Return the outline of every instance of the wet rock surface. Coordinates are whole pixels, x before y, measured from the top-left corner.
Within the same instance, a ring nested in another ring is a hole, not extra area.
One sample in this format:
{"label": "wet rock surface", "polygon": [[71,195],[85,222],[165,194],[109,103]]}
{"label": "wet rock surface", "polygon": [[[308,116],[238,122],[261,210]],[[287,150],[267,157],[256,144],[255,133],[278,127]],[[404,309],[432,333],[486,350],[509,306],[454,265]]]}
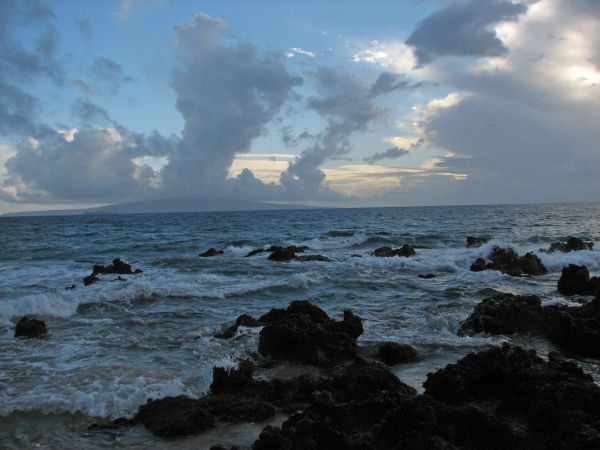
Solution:
{"label": "wet rock surface", "polygon": [[[251,448],[260,450],[341,449],[356,450],[377,449],[591,449],[600,447],[600,388],[575,363],[552,351],[545,362],[533,351],[505,344],[465,356],[457,362],[428,375],[421,395],[403,383],[384,365],[357,357],[342,359],[321,349],[322,357],[331,359],[335,364],[324,364],[318,373],[285,379],[262,379],[255,376],[255,364],[243,359],[235,369],[213,368],[213,381],[207,394],[197,399],[181,396],[152,400],[141,406],[133,420],[122,418],[107,424],[97,424],[91,428],[113,428],[141,423],[158,436],[177,437],[201,433],[220,423],[261,422],[281,413],[290,415],[280,427],[266,426]],[[351,312],[346,310],[343,321],[333,321],[323,310],[308,302],[293,302],[285,309],[273,309],[257,320],[266,328],[282,323],[302,326],[309,322],[351,337],[362,334],[362,322]],[[535,297],[511,298],[506,296],[493,307],[503,312],[499,316],[508,323],[509,312],[502,309],[509,300],[519,303],[534,317],[545,312]],[[379,347],[411,354],[410,347],[388,342]],[[524,322],[509,325],[518,330],[524,327]],[[250,316],[240,316],[236,322],[246,322]],[[590,308],[600,310],[600,306],[590,304]],[[305,358],[312,363],[313,356]]]}
{"label": "wet rock surface", "polygon": [[380,257],[391,257],[395,256],[406,257],[415,256],[416,254],[415,250],[413,246],[408,244],[403,244],[400,248],[382,247],[378,248],[373,251],[373,256]]}
{"label": "wet rock surface", "polygon": [[474,248],[479,247],[488,242],[489,241],[489,237],[473,236],[467,236],[466,241],[466,247],[470,248]]}
{"label": "wet rock surface", "polygon": [[[132,270],[131,265],[123,261],[119,257],[113,260],[112,264],[106,266],[98,265],[93,265],[92,273],[88,276],[83,279],[84,286],[87,286],[99,281],[101,279],[96,275],[103,274],[133,275],[143,273],[142,269],[138,269]],[[118,281],[127,281],[122,279]]]}
{"label": "wet rock surface", "polygon": [[47,333],[47,328],[45,322],[41,320],[24,316],[17,323],[15,329],[14,337],[33,338],[37,338],[42,336]]}
{"label": "wet rock surface", "polygon": [[585,242],[579,238],[573,237],[569,237],[565,243],[559,242],[552,243],[548,249],[540,249],[540,251],[550,253],[557,252],[561,252],[565,253],[574,251],[591,250],[593,249],[593,242]]}
{"label": "wet rock surface", "polygon": [[378,347],[378,356],[381,361],[388,365],[392,365],[416,361],[418,358],[418,353],[412,346],[395,342],[385,342]]}
{"label": "wet rock surface", "polygon": [[198,255],[201,257],[213,257],[215,256],[224,254],[224,251],[222,250],[218,250],[212,247],[200,254]]}
{"label": "wet rock surface", "polygon": [[486,270],[497,270],[501,272],[512,276],[533,275],[542,275],[547,273],[548,271],[537,256],[529,252],[524,255],[520,256],[511,248],[494,247],[488,256],[488,262],[483,258],[479,258],[471,265],[470,270],[476,272]]}
{"label": "wet rock surface", "polygon": [[564,295],[594,295],[600,288],[600,277],[596,276],[590,277],[589,272],[586,266],[580,266],[571,264],[568,266],[563,268],[557,284],[557,290]]}
{"label": "wet rock surface", "polygon": [[600,296],[581,306],[572,307],[561,305],[541,306],[541,300],[536,296],[517,296],[510,294],[502,294],[485,299],[476,306],[473,312],[461,325],[459,331],[459,335],[473,335],[478,333],[499,334],[509,335],[518,333],[544,336],[570,354],[579,356],[596,358],[600,357]]}

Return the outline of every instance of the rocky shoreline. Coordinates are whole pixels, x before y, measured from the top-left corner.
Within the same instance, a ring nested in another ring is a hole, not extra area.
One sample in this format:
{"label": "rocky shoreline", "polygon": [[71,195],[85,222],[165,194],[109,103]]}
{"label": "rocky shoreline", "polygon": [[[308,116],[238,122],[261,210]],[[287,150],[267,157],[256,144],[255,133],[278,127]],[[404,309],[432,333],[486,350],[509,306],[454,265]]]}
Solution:
{"label": "rocky shoreline", "polygon": [[[249,447],[256,450],[345,449],[600,449],[600,387],[569,357],[600,358],[600,278],[589,274],[585,266],[570,265],[563,268],[556,290],[563,295],[593,296],[580,306],[544,305],[536,295],[499,294],[483,299],[460,325],[459,336],[532,334],[552,342],[561,352],[552,351],[545,357],[538,356],[535,351],[507,344],[470,354],[428,375],[420,395],[392,373],[391,366],[419,360],[419,353],[404,342],[382,342],[374,349],[361,348],[357,341],[364,331],[362,319],[347,309],[338,321],[309,301],[293,301],[284,309],[275,308],[257,318],[244,313],[213,336],[219,339],[232,339],[242,327],[260,327],[257,349],[231,369],[215,366],[209,391],[199,398],[180,396],[152,399],[140,406],[134,416],[91,425],[90,431],[142,425],[161,438],[170,439],[201,434],[221,424],[259,423],[283,415],[287,417],[280,426],[267,425]],[[497,270],[512,276],[533,276],[548,273],[539,258],[532,253],[520,256],[511,248],[493,247],[489,255],[474,262],[471,270]],[[272,247],[253,250],[246,257],[269,251],[271,261],[330,261],[320,255],[295,255],[307,251],[307,247]],[[110,266],[94,266],[89,284],[98,281],[98,274],[136,274],[142,271],[116,258]],[[18,322],[15,337],[44,337],[48,331],[42,321],[27,317]],[[264,377],[266,369],[289,363],[310,369],[309,373],[291,378]],[[412,246],[404,245],[397,249],[381,247],[370,254],[379,257],[410,257],[416,254]],[[554,243],[547,252],[589,250],[593,244],[571,238],[565,243]],[[486,242],[486,237],[470,237],[467,247],[478,247]],[[210,248],[202,257],[220,256],[223,251]],[[433,278],[436,274],[418,274],[422,278]],[[225,450],[220,445],[212,450]]]}

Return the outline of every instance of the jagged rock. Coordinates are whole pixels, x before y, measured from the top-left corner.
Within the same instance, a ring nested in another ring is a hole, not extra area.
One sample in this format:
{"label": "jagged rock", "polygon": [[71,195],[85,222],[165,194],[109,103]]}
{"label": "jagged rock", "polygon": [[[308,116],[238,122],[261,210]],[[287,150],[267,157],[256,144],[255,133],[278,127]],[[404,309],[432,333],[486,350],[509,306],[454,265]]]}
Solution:
{"label": "jagged rock", "polygon": [[545,315],[541,306],[541,300],[536,296],[518,296],[511,294],[499,294],[493,297],[485,299],[475,306],[473,313],[460,325],[459,335],[470,335],[479,333],[500,334],[531,333],[540,333],[544,327]]}
{"label": "jagged rock", "polygon": [[14,337],[36,338],[41,336],[47,333],[47,328],[45,322],[41,320],[24,316],[17,323],[15,329]]}
{"label": "jagged rock", "polygon": [[200,400],[192,399],[185,396],[181,395],[176,397],[167,397],[157,400],[150,400],[145,404],[139,407],[136,420],[142,423],[151,431],[155,434],[162,437],[175,437],[196,434],[211,428],[214,424],[214,418],[207,409],[205,403]]}
{"label": "jagged rock", "polygon": [[246,253],[245,257],[251,257],[264,252],[268,251],[267,249],[259,248],[258,248],[251,251],[247,254]]}
{"label": "jagged rock", "polygon": [[136,269],[133,271],[130,265],[124,262],[119,258],[113,260],[112,264],[107,266],[97,265],[93,265],[93,269],[91,274],[83,279],[84,285],[87,286],[101,280],[96,276],[99,274],[117,274],[121,275],[125,274],[132,275],[142,273],[144,272],[140,269]]}
{"label": "jagged rock", "polygon": [[356,334],[359,330],[357,323],[361,320],[352,314],[345,315],[345,321],[337,322],[330,319],[324,311],[308,302],[293,301],[283,315],[280,311],[272,312],[271,316],[262,316],[261,321],[267,321],[259,336],[259,351],[264,355],[276,359],[289,360],[320,365],[326,365],[341,360],[350,359],[356,356]]}
{"label": "jagged rock", "polygon": [[564,295],[594,295],[600,288],[600,277],[595,276],[590,278],[589,272],[586,266],[581,266],[570,264],[569,266],[563,267],[560,279],[558,281],[557,286],[557,290]]}
{"label": "jagged rock", "polygon": [[255,327],[260,326],[260,322],[247,314],[239,315],[234,324],[222,331],[215,334],[215,338],[228,339],[234,336],[240,326]]}
{"label": "jagged rock", "polygon": [[593,242],[585,242],[578,238],[574,237],[569,237],[566,243],[558,242],[552,243],[548,249],[540,249],[540,251],[550,253],[557,252],[563,252],[563,253],[575,251],[588,250],[593,250]]}
{"label": "jagged rock", "polygon": [[491,334],[502,334],[529,333],[544,336],[570,354],[586,357],[600,358],[600,296],[582,306],[570,307],[559,305],[542,306],[539,298],[535,296],[517,296],[510,294],[500,294],[484,300],[476,306],[473,312],[460,326],[459,335],[471,335],[483,332]]}
{"label": "jagged rock", "polygon": [[274,261],[288,261],[297,257],[297,256],[293,249],[287,248],[278,248],[269,255],[268,259]]}
{"label": "jagged rock", "polygon": [[395,342],[385,342],[379,346],[378,353],[379,358],[387,365],[392,365],[416,361],[418,357],[418,353],[412,346]]}
{"label": "jagged rock", "polygon": [[479,247],[489,241],[489,238],[487,237],[467,236],[466,241],[466,247],[472,248],[475,247]]}
{"label": "jagged rock", "polygon": [[541,275],[547,273],[547,270],[538,257],[532,253],[529,252],[522,256],[520,256],[511,248],[494,247],[487,258],[490,260],[487,264],[483,258],[479,258],[471,265],[470,270],[476,272],[486,270],[497,270],[512,276],[520,276],[524,274],[529,275]]}
{"label": "jagged rock", "polygon": [[221,255],[225,252],[222,250],[218,250],[214,248],[211,247],[206,251],[198,255],[201,257],[213,257],[219,255]]}
{"label": "jagged rock", "polygon": [[373,251],[373,255],[377,257],[391,257],[395,256],[406,257],[414,256],[416,253],[413,246],[408,244],[403,244],[400,248],[394,249],[390,247],[382,247],[378,248]]}
{"label": "jagged rock", "polygon": [[475,262],[470,266],[470,271],[477,272],[483,271],[487,269],[485,259],[481,258],[477,258]]}

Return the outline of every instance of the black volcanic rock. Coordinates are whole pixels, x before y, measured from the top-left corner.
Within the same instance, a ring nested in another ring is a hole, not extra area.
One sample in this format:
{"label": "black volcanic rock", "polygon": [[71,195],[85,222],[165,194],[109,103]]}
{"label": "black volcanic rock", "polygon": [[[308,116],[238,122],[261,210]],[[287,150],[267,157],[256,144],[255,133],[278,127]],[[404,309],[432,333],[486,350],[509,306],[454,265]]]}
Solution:
{"label": "black volcanic rock", "polygon": [[586,266],[581,266],[570,264],[569,266],[563,267],[561,276],[557,283],[557,290],[564,295],[594,295],[600,288],[600,277],[595,276],[590,278],[589,272]]}
{"label": "black volcanic rock", "polygon": [[551,253],[556,252],[563,252],[563,253],[575,251],[588,250],[593,250],[593,242],[585,242],[578,238],[574,237],[569,237],[566,243],[558,242],[552,243],[548,249],[540,249],[540,251]]}
{"label": "black volcanic rock", "polygon": [[145,404],[139,407],[136,420],[142,423],[157,436],[166,437],[176,437],[196,434],[211,428],[214,424],[214,418],[207,409],[204,402],[181,395],[176,397],[167,397],[157,400],[150,400]]}
{"label": "black volcanic rock", "polygon": [[92,284],[101,280],[96,276],[99,274],[118,274],[120,275],[125,274],[132,275],[142,273],[144,272],[140,269],[132,270],[131,266],[123,261],[119,257],[113,260],[111,265],[104,266],[100,265],[93,265],[92,273],[83,280],[85,286]]}
{"label": "black volcanic rock", "polygon": [[531,275],[539,275],[546,274],[547,270],[538,257],[532,253],[529,252],[522,256],[520,256],[511,248],[494,247],[488,256],[489,262],[486,263],[485,259],[479,258],[471,265],[470,270],[476,272],[486,270],[497,270],[512,276]]}
{"label": "black volcanic rock", "polygon": [[485,299],[476,306],[473,312],[460,326],[459,335],[470,335],[481,333],[509,335],[519,333],[526,333],[544,336],[570,354],[594,358],[600,358],[600,296],[582,306],[571,307],[560,305],[551,305],[542,307],[540,299],[535,296],[521,296],[509,294],[500,294],[493,297]]}
{"label": "black volcanic rock", "polygon": [[416,361],[418,357],[417,351],[409,345],[395,342],[385,342],[378,347],[378,357],[387,365],[392,365]]}
{"label": "black volcanic rock", "polygon": [[225,252],[222,250],[218,250],[212,247],[200,254],[198,255],[201,257],[213,257],[219,255],[221,255]]}
{"label": "black volcanic rock", "polygon": [[466,241],[466,247],[470,248],[479,247],[489,241],[489,237],[471,236],[467,236]]}
{"label": "black volcanic rock", "polygon": [[312,261],[327,262],[331,262],[331,259],[327,257],[320,255],[316,254],[318,255],[308,255],[298,256],[294,259],[297,261],[305,261],[303,262]]}
{"label": "black volcanic rock", "polygon": [[260,322],[249,315],[243,314],[236,319],[235,323],[224,330],[215,334],[216,338],[224,339],[228,339],[234,336],[240,326],[253,327],[261,326]]}
{"label": "black volcanic rock", "polygon": [[408,257],[416,255],[413,245],[405,244],[400,247],[401,248],[394,249],[390,247],[382,247],[378,248],[373,251],[373,256],[380,257],[394,257],[392,256]]}
{"label": "black volcanic rock", "polygon": [[47,328],[45,322],[41,320],[24,316],[17,323],[15,329],[14,337],[35,338],[40,337],[47,333]]}
{"label": "black volcanic rock", "polygon": [[259,334],[259,349],[260,353],[276,360],[288,360],[319,365],[329,365],[337,361],[351,359],[357,355],[356,339],[362,332],[362,325],[360,319],[351,313],[345,315],[344,320],[339,322],[330,319],[324,311],[308,302],[293,301],[284,313],[279,310],[263,317],[260,322],[269,320]]}
{"label": "black volcanic rock", "polygon": [[485,299],[476,306],[470,316],[460,325],[459,335],[470,335],[479,333],[498,334],[533,333],[541,332],[544,327],[545,315],[541,305],[541,300],[536,296],[521,296],[510,294],[499,294],[493,297]]}

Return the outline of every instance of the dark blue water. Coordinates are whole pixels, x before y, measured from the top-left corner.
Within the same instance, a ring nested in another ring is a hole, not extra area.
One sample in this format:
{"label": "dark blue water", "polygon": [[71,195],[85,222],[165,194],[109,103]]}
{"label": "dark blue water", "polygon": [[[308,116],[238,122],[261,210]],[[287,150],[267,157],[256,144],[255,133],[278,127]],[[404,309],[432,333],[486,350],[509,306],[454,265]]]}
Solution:
{"label": "dark blue water", "polygon": [[[586,264],[592,273],[600,271],[600,250],[561,254],[537,253],[551,273],[538,278],[514,278],[492,271],[473,273],[467,269],[478,256],[485,256],[493,245],[512,246],[520,253],[539,249],[571,235],[600,242],[600,204],[546,205],[352,209],[20,218],[0,218],[0,432],[10,447],[114,447],[163,448],[167,445],[140,428],[133,432],[95,433],[85,429],[99,417],[131,416],[148,398],[179,394],[200,395],[209,387],[213,365],[231,365],[256,349],[258,329],[243,329],[232,340],[213,339],[213,333],[243,312],[258,316],[275,306],[283,307],[295,299],[310,299],[337,318],[348,307],[365,319],[365,333],[358,341],[366,353],[382,340],[396,340],[416,346],[423,358],[417,363],[393,368],[402,380],[418,388],[429,372],[485,346],[505,340],[501,337],[458,337],[455,330],[479,300],[496,292],[535,293],[546,302],[569,302],[554,289],[562,267],[569,263]],[[267,254],[243,258],[251,249],[276,244],[310,246],[310,252],[330,257],[333,262],[300,262],[278,263],[267,260]],[[143,275],[127,276],[127,283],[109,282],[115,276],[105,275],[98,284],[84,288],[82,281],[94,263],[107,264],[117,256],[144,270]],[[211,435],[176,442],[176,447],[202,448],[227,436],[231,442],[248,442],[261,428],[237,430],[218,428]],[[46,320],[50,334],[43,340],[15,340],[12,336],[16,319],[24,314],[36,315]],[[374,258],[369,252],[382,245],[397,246],[406,243],[415,244],[417,255],[411,258]],[[479,249],[464,247],[466,235],[490,236],[494,240]],[[513,339],[544,352],[551,348],[546,342],[524,338]],[[210,247],[225,249],[225,255],[199,259],[198,254]],[[599,372],[592,361],[581,361],[592,374]],[[436,272],[434,279],[417,278],[420,272]],[[74,283],[77,289],[64,290]]]}

